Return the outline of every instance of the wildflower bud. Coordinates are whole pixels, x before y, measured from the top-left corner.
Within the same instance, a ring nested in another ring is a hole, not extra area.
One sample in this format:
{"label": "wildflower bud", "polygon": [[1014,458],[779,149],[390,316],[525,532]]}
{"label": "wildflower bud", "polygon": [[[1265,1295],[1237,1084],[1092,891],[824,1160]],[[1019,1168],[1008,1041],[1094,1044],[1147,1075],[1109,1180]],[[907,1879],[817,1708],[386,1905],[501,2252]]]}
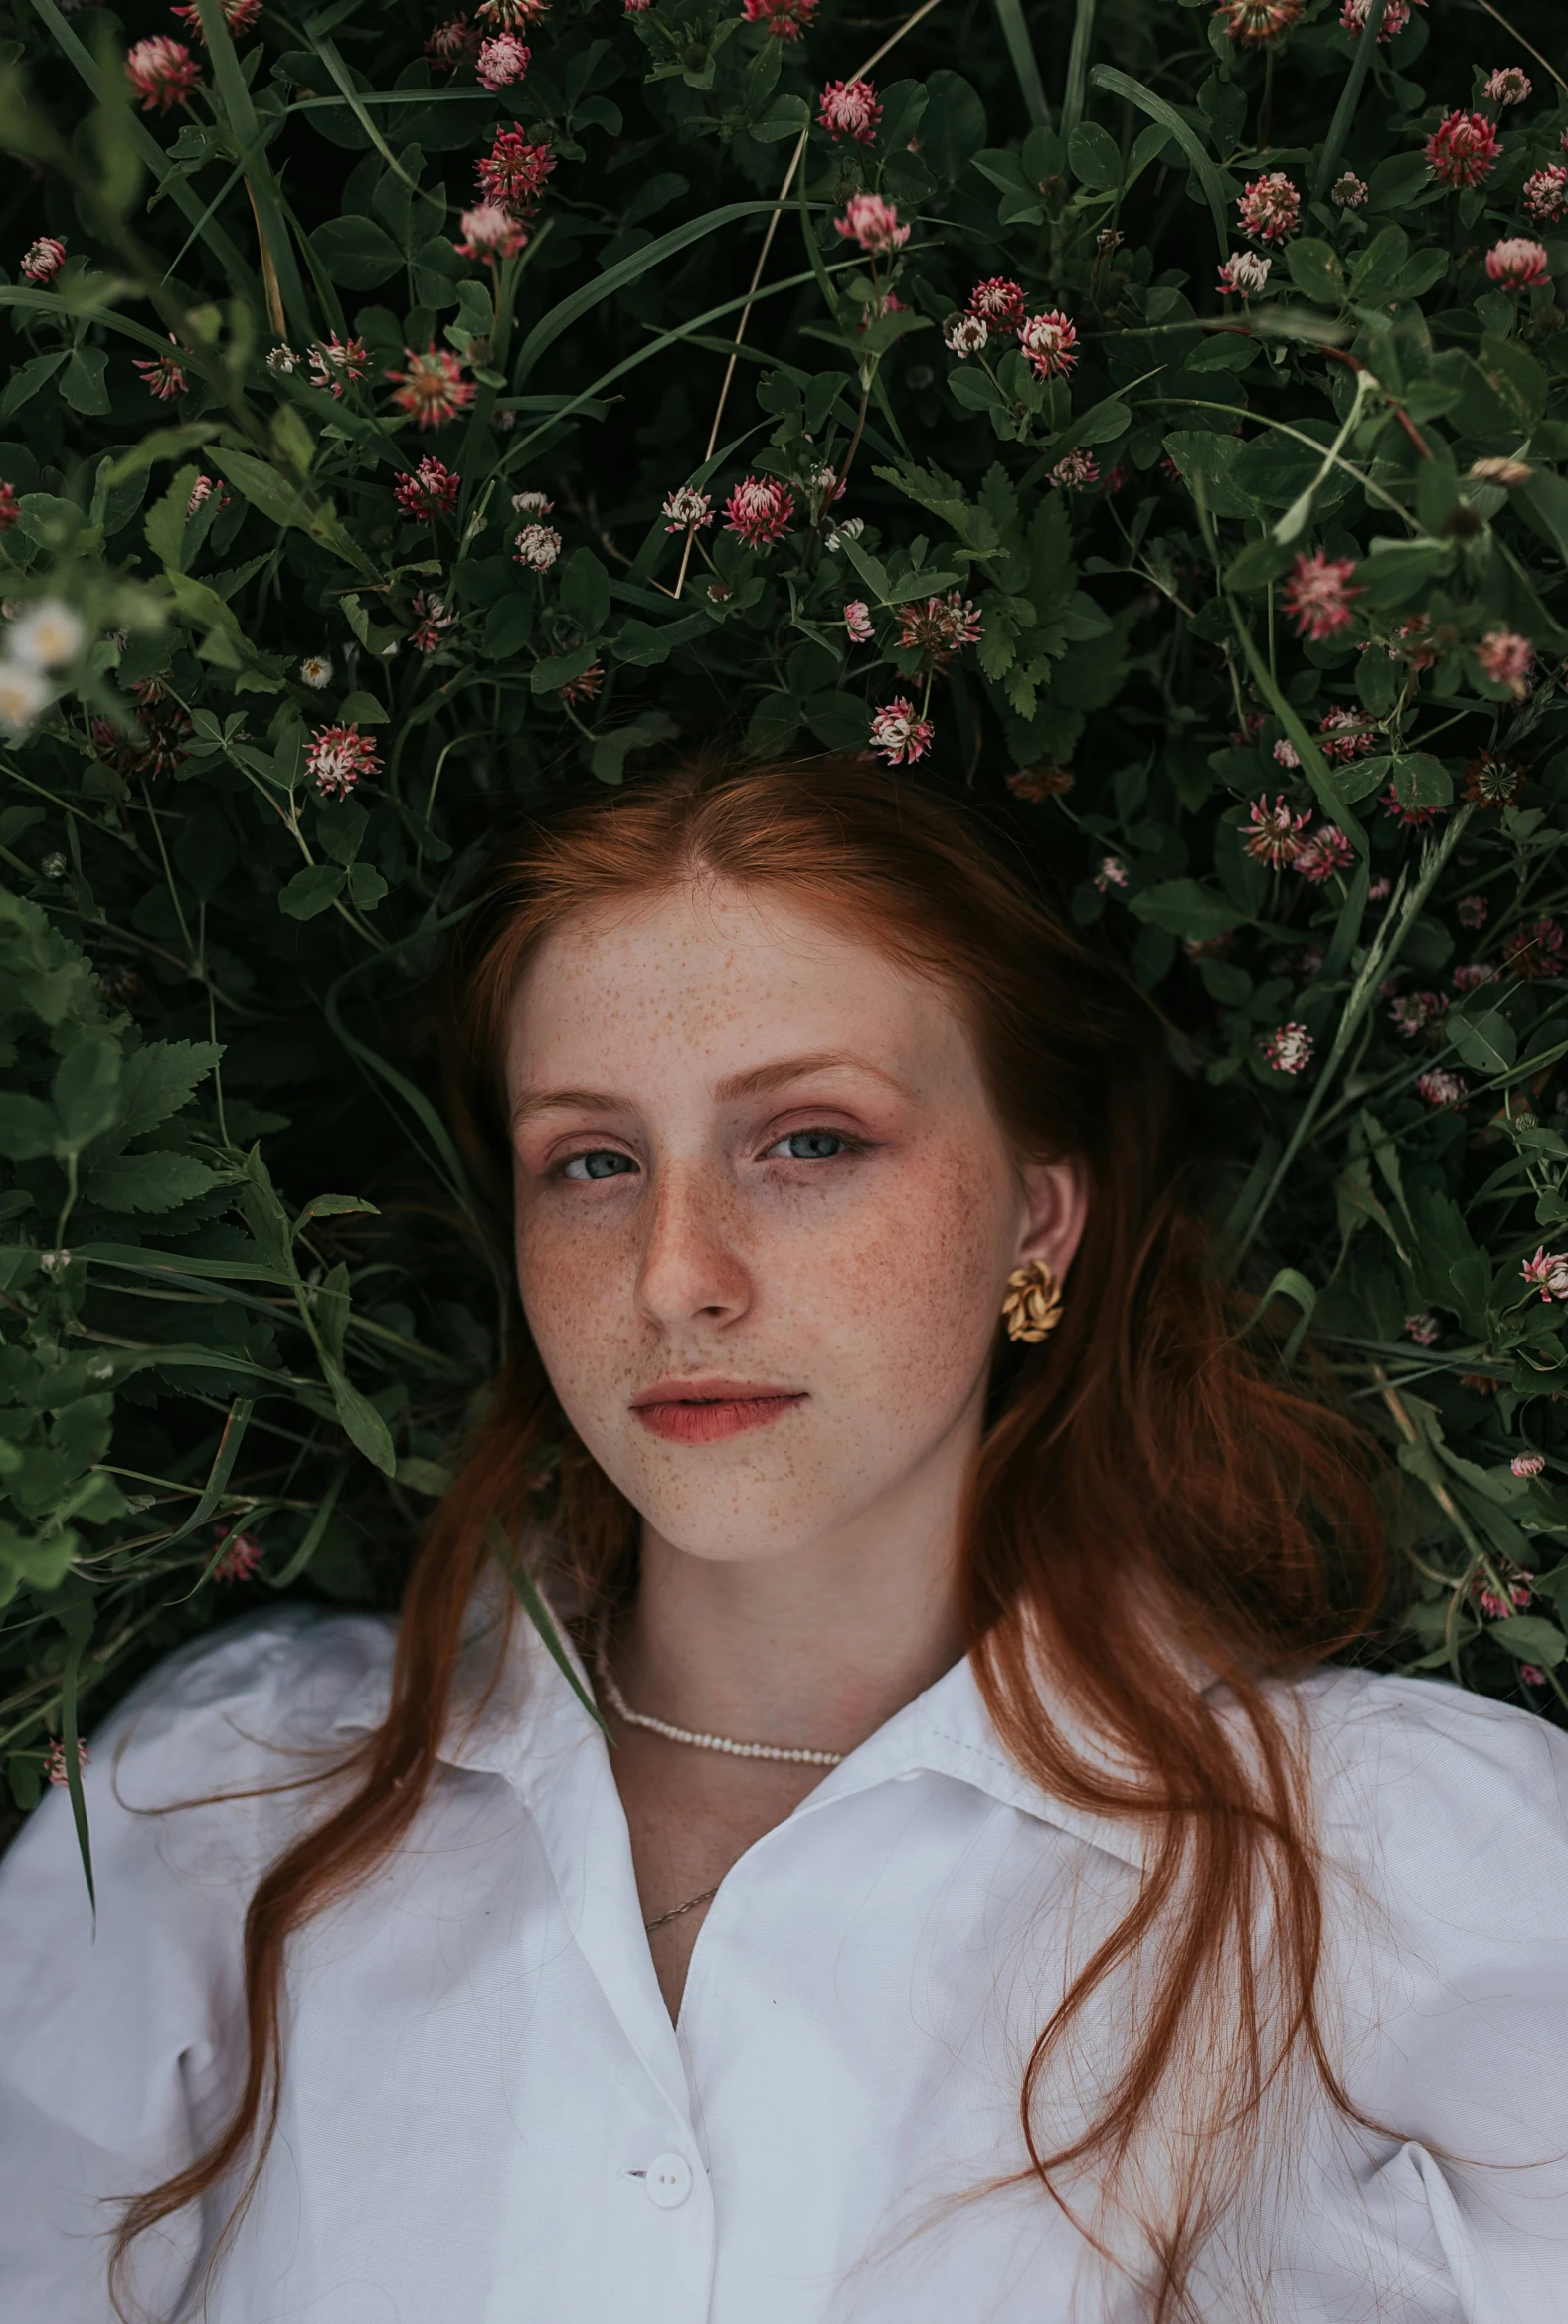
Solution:
{"label": "wildflower bud", "polygon": [[1490,280],[1506,290],[1515,291],[1534,287],[1548,280],[1550,271],[1548,253],[1540,243],[1526,237],[1507,237],[1497,242],[1486,255],[1485,269]]}
{"label": "wildflower bud", "polygon": [[1425,152],[1430,175],[1452,189],[1460,190],[1481,184],[1496,165],[1501,146],[1494,125],[1482,114],[1457,109],[1446,116],[1426,142]]}
{"label": "wildflower bud", "polygon": [[1513,489],[1528,482],[1535,471],[1527,464],[1504,455],[1485,455],[1473,461],[1467,472],[1470,479],[1498,486],[1507,489]]}
{"label": "wildflower bud", "polygon": [[188,103],[200,78],[200,69],[190,50],[183,43],[162,34],[138,41],[127,53],[124,70],[127,80],[143,110],[165,110]]}
{"label": "wildflower bud", "polygon": [[1524,103],[1532,93],[1532,83],[1526,74],[1517,66],[1491,70],[1484,86],[1484,95],[1491,102],[1504,107]]}
{"label": "wildflower bud", "polygon": [[25,280],[37,287],[48,287],[64,264],[67,254],[66,244],[58,238],[46,236],[33,241],[20,262],[19,271]]}
{"label": "wildflower bud", "polygon": [[911,764],[926,756],[934,737],[934,722],[917,714],[909,698],[899,696],[876,710],[871,720],[870,747],[890,765]]}
{"label": "wildflower bud", "polygon": [[890,255],[907,243],[911,232],[910,224],[900,222],[896,207],[875,193],[857,192],[848,199],[844,216],[833,221],[841,238],[854,241],[868,255]]}
{"label": "wildflower bud", "polygon": [[946,319],[943,326],[944,339],[950,351],[961,360],[983,351],[989,336],[988,325],[982,316],[955,312]]}
{"label": "wildflower bud", "polygon": [[1534,218],[1544,223],[1557,223],[1568,217],[1568,166],[1561,164],[1549,164],[1527,177],[1522,190],[1523,207]]}

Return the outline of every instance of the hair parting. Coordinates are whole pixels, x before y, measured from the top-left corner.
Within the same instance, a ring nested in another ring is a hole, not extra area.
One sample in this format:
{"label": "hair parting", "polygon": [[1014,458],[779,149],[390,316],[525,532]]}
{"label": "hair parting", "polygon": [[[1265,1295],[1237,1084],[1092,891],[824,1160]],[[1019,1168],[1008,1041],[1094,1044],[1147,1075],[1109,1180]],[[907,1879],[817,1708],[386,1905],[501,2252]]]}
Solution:
{"label": "hair parting", "polygon": [[[996,1730],[1016,1764],[1053,1798],[1141,1835],[1143,1875],[1127,1914],[1072,1975],[1033,2046],[1019,2091],[1027,2170],[1117,2265],[1135,2265],[1154,2324],[1190,2317],[1193,2264],[1239,2188],[1248,2136],[1303,2071],[1349,2114],[1322,2025],[1323,1891],[1299,1741],[1270,1681],[1310,1667],[1365,1634],[1382,1600],[1383,1563],[1371,1442],[1326,1402],[1294,1386],[1256,1339],[1242,1339],[1179,1162],[1179,1107],[1164,1029],[1136,987],[1054,917],[961,809],[878,769],[827,759],[796,766],[690,765],[583,805],[496,848],[452,944],[443,1047],[448,1109],[497,1232],[509,1221],[510,1152],[500,1053],[519,982],[539,945],[574,912],[631,908],[672,887],[723,881],[789,897],[942,983],[969,1030],[997,1116],[1020,1158],[1079,1157],[1090,1184],[1089,1218],[1060,1328],[1039,1347],[998,1346],[990,1413],[970,1496],[960,1577],[967,1648]],[[363,1882],[408,1835],[431,1789],[451,1709],[465,1613],[487,1566],[490,1520],[515,1541],[534,1520],[530,1481],[546,1442],[564,1440],[552,1525],[588,1619],[635,1589],[636,1514],[565,1428],[537,1354],[520,1329],[459,1474],[436,1513],[407,1587],[385,1721],[364,1747],[352,1791],[270,1865],[252,1899],[244,1935],[249,2070],[229,2123],[204,2156],[126,2206],[114,2245],[114,2301],[134,2239],[249,2164],[222,2250],[258,2178],[278,2111],[282,1983],[289,1942],[313,1916]],[[1062,2102],[1093,2003],[1132,1985],[1131,2036],[1077,2126]],[[1095,1749],[1075,1745],[1044,1706],[1042,1668]]]}

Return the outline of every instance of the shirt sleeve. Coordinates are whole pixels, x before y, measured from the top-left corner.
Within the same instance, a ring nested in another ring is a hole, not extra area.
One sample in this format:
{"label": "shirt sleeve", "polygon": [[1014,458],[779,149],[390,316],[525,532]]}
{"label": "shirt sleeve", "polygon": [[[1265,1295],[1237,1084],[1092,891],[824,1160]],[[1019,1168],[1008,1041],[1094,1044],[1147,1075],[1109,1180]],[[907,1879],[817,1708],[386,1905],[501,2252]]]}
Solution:
{"label": "shirt sleeve", "polygon": [[1325,1833],[1331,1851],[1357,1869],[1369,2035],[1351,2094],[1370,2117],[1405,2143],[1404,2162],[1415,2161],[1465,2324],[1519,2324],[1568,2313],[1568,1737],[1524,1711],[1476,1698],[1441,1683],[1371,1679],[1333,1690],[1350,1713],[1339,1738],[1356,1766],[1337,1803],[1341,1831]]}
{"label": "shirt sleeve", "polygon": [[[97,1905],[94,1924],[67,1791],[50,1792],[0,1863],[0,2315],[62,2324],[114,2324],[106,2266],[119,2198],[145,2190],[194,2159],[226,2117],[243,2070],[245,2036],[241,1978],[245,1911],[261,1869],[286,1840],[288,1821],[311,1791],[180,1808],[200,1795],[285,1781],[302,1770],[275,1747],[280,1728],[305,1735],[313,1722],[289,1716],[301,1679],[331,1684],[332,1667],[370,1624],[287,1609],[231,1628],[160,1665],[93,1738],[84,1778]],[[159,2314],[173,2305],[201,2253],[205,2223],[189,2217],[142,2240],[130,2279],[136,2295]]]}

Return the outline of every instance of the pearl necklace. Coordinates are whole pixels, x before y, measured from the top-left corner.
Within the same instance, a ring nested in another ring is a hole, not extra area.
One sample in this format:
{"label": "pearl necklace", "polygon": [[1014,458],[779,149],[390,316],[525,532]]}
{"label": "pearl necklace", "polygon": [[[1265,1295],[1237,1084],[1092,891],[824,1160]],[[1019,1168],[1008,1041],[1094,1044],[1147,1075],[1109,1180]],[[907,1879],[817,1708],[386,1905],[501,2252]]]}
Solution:
{"label": "pearl necklace", "polygon": [[600,1657],[599,1674],[605,1698],[615,1714],[628,1724],[657,1734],[670,1741],[744,1758],[830,1767],[841,1764],[844,1754],[803,1748],[788,1748],[753,1742],[742,1742],[711,1734],[688,1731],[658,1719],[631,1711],[605,1660]]}

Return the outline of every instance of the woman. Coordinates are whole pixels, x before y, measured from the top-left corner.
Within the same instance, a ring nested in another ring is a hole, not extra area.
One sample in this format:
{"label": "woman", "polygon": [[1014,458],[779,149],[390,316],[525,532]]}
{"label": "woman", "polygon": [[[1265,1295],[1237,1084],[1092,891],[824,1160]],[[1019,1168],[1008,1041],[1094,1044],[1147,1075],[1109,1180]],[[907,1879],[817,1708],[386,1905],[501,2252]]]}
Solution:
{"label": "woman", "polygon": [[875,771],[831,766],[678,773],[572,814],[497,855],[452,965],[452,1107],[482,1179],[509,1212],[525,1328],[413,1574],[400,1624],[285,1609],[173,1658],[131,1698],[87,1782],[99,1897],[92,1942],[65,1803],[52,1800],[19,1840],[0,1891],[7,2135],[0,2282],[6,2316],[106,2324],[105,2198],[124,2197],[113,2289],[124,2311],[348,2324],[1000,2324],[1177,2318],[1495,2324],[1562,2313],[1568,2289],[1568,1752],[1541,1723],[1448,1688],[1323,1667],[1370,1623],[1382,1583],[1366,1447],[1232,1334],[1173,1161],[1171,1080],[1152,1013],[1052,921],[956,812]]}

